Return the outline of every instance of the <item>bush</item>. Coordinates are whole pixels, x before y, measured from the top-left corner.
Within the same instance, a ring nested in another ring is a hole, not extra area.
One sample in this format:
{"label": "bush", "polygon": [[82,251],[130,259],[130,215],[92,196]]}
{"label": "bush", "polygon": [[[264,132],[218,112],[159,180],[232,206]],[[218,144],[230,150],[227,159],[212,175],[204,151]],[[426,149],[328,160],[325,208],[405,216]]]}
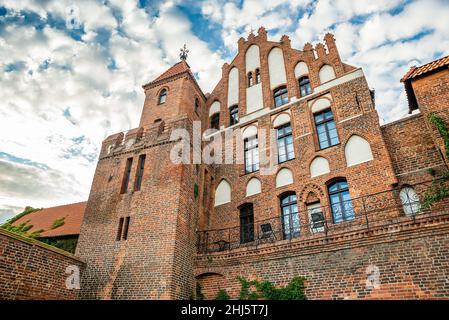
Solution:
{"label": "bush", "polygon": [[225,289],[220,289],[217,294],[215,298],[215,300],[230,300],[230,296],[229,295]]}
{"label": "bush", "polygon": [[[305,279],[302,277],[296,277],[292,278],[288,285],[284,287],[280,288],[276,288],[272,282],[266,281],[260,282],[256,280],[249,281],[241,277],[237,277],[241,284],[240,299],[243,300],[255,300],[259,299],[274,300],[305,300],[306,298],[304,291],[305,287],[304,283]],[[256,291],[249,291],[253,285]]]}

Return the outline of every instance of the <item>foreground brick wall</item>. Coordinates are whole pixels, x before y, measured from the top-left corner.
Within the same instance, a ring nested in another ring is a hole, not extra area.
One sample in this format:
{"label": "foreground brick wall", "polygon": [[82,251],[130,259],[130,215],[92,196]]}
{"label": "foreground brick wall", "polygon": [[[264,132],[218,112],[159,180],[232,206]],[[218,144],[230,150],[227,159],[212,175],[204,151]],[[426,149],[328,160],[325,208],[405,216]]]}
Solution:
{"label": "foreground brick wall", "polygon": [[[206,299],[213,299],[219,289],[226,289],[232,298],[238,298],[240,286],[235,277],[240,276],[251,279],[269,280],[278,286],[285,285],[293,276],[306,276],[306,294],[308,299],[416,299],[449,298],[449,216],[446,208],[446,215],[426,218],[415,224],[410,220],[399,225],[380,228],[341,237],[303,241],[288,243],[274,247],[263,247],[257,250],[248,251],[242,250],[229,253],[220,253],[198,256],[196,263],[196,275]],[[378,288],[366,288],[367,275],[371,273],[369,266],[378,267],[380,284]]]}
{"label": "foreground brick wall", "polygon": [[77,299],[78,295],[78,290],[74,289],[70,290],[66,288],[66,280],[69,275],[66,272],[66,268],[71,265],[79,266],[81,272],[84,265],[81,261],[75,258],[70,254],[44,244],[9,233],[0,229],[0,300],[13,299],[11,300],[26,299],[53,299],[64,300]]}

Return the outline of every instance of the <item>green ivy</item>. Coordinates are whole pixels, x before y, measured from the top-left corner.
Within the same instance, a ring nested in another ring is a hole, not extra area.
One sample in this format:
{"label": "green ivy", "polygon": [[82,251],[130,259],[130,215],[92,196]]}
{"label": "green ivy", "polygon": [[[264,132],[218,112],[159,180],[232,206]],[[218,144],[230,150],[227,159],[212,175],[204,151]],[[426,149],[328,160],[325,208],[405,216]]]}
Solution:
{"label": "green ivy", "polygon": [[195,198],[197,198],[199,194],[199,188],[197,184],[195,182],[194,189],[194,194]]}
{"label": "green ivy", "polygon": [[32,238],[38,238],[43,231],[44,230],[33,231],[32,233],[28,233],[28,231],[34,226],[27,223],[29,222],[25,222],[18,225],[14,225],[8,221],[1,226],[1,228],[10,232],[18,234],[25,237]]}
{"label": "green ivy", "polygon": [[57,220],[53,221],[51,228],[50,226],[50,229],[55,229],[65,224],[65,217],[61,217],[63,218],[55,219]]}
{"label": "green ivy", "polygon": [[[422,206],[427,209],[431,207],[433,204],[438,202],[449,197],[449,186],[446,181],[449,180],[449,171],[446,170],[439,178],[435,178],[432,182],[432,186],[424,193],[422,202]],[[428,117],[430,122],[436,127],[439,133],[443,139],[447,157],[449,160],[449,131],[444,120],[433,113],[430,113]],[[428,171],[431,175],[435,175],[435,170],[430,170]]]}
{"label": "green ivy", "polygon": [[204,294],[202,292],[202,287],[200,283],[198,281],[196,284],[196,292],[195,296],[196,300],[204,300]]}
{"label": "green ivy", "polygon": [[449,160],[449,131],[446,125],[446,124],[442,118],[437,116],[435,113],[430,113],[428,116],[429,121],[435,126],[443,139],[445,148],[446,150],[446,155]]}
{"label": "green ivy", "polygon": [[229,295],[225,289],[220,289],[217,294],[215,298],[215,300],[230,300],[230,296]]}
{"label": "green ivy", "polygon": [[[288,285],[280,288],[276,288],[272,282],[266,281],[258,282],[260,281],[254,280],[250,281],[242,277],[237,277],[241,285],[241,289],[239,299],[242,300],[255,300],[259,299],[274,300],[306,300],[305,291],[305,286],[304,284],[305,278],[301,277],[296,277],[292,278]],[[253,285],[257,290],[253,291],[250,290]]]}

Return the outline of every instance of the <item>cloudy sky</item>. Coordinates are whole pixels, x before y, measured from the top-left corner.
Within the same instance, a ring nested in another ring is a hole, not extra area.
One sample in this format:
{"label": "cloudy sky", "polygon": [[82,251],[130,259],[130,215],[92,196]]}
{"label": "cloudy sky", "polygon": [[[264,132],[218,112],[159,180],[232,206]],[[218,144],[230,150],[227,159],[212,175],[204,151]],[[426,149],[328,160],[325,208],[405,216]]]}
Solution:
{"label": "cloudy sky", "polygon": [[317,43],[329,31],[334,33],[344,62],[364,68],[371,87],[376,89],[377,105],[383,124],[406,116],[405,96],[399,80],[411,65],[419,65],[449,53],[449,0],[410,1],[406,0],[277,0],[199,1],[39,0],[0,0],[0,222],[21,211],[24,206],[45,207],[87,200],[101,142],[107,135],[137,127],[144,97],[141,85],[152,79],[178,60],[179,48],[186,42],[190,51],[188,61],[205,93],[212,90],[220,77],[222,63],[232,60],[236,52],[237,39],[262,25],[268,29],[270,40],[279,40],[282,34],[289,34],[294,47],[301,48],[305,42]]}

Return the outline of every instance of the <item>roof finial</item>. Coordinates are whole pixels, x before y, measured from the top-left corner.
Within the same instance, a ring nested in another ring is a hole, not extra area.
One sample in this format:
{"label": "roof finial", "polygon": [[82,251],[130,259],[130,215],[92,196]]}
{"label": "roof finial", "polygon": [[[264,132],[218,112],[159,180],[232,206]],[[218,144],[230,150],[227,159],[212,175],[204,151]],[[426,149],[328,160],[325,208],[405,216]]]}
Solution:
{"label": "roof finial", "polygon": [[181,52],[179,56],[180,56],[180,59],[185,61],[187,58],[189,51],[186,47],[186,44],[184,44],[183,48],[180,49]]}

